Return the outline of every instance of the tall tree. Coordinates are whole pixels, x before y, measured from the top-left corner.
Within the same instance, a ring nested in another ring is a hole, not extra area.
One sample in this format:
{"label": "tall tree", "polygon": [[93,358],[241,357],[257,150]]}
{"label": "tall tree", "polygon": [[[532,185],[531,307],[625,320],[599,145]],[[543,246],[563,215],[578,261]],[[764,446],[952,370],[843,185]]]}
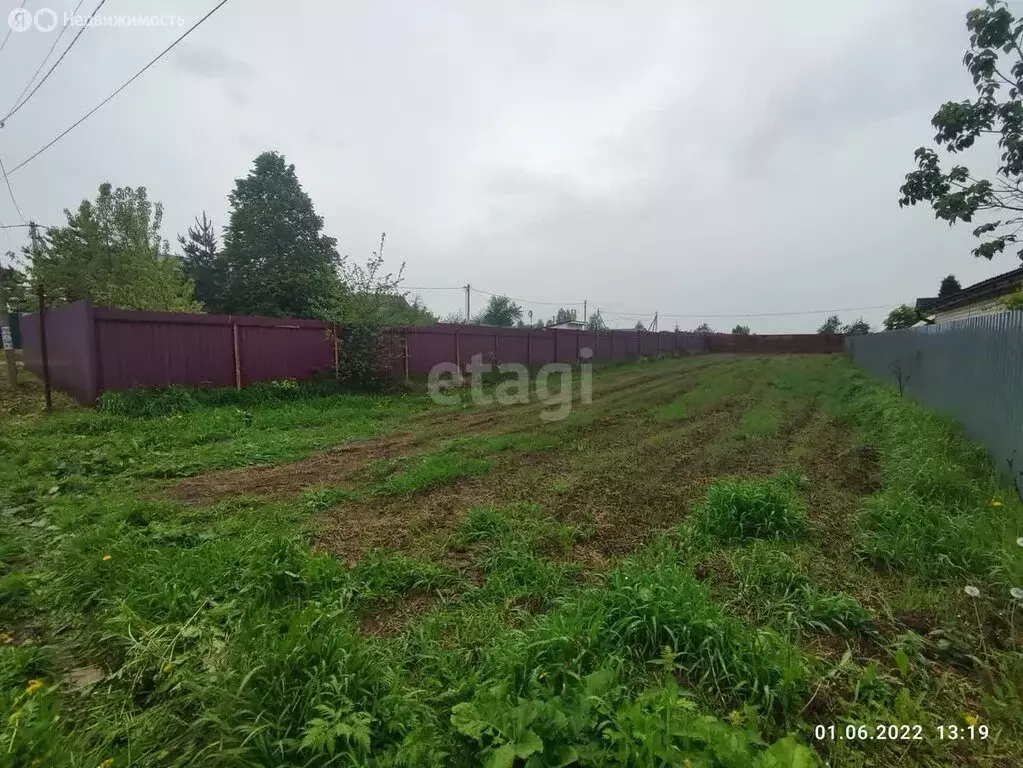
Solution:
{"label": "tall tree", "polygon": [[94,203],[84,199],[75,213],[65,210],[68,225],[50,229],[38,238],[38,247],[29,254],[31,275],[35,283],[43,282],[50,302],[58,303],[86,299],[103,306],[138,309],[194,312],[200,309],[193,297],[193,283],[183,274],[179,261],[169,253],[169,244],[160,235],[163,211],[161,204],[151,202],[144,187],[113,187],[104,182]]}
{"label": "tall tree", "polygon": [[731,333],[734,335],[750,335],[750,328],[746,325],[738,324],[732,329]]}
{"label": "tall tree", "polygon": [[[6,267],[0,266],[0,280],[3,284],[7,295],[9,309],[19,311],[31,311],[32,307],[28,278],[23,271],[14,266]],[[14,252],[8,251],[5,256],[9,264],[14,261]]]}
{"label": "tall tree", "polygon": [[236,180],[234,191],[229,196],[231,211],[224,239],[223,262],[226,272],[226,309],[235,314],[306,317],[326,316],[335,298],[339,280],[337,240],[323,234],[323,219],[316,214],[310,197],[301,187],[293,165],[289,165],[281,153],[265,152],[256,157],[248,176]]}
{"label": "tall tree", "polygon": [[607,329],[607,325],[598,311],[591,315],[587,321],[587,331],[603,331]]}
{"label": "tall tree", "polygon": [[484,310],[473,319],[478,324],[506,327],[514,327],[517,321],[522,319],[523,311],[519,305],[506,296],[491,296]]}
{"label": "tall tree", "polygon": [[697,326],[694,330],[697,333],[709,334],[714,333],[714,330],[710,327],[708,323],[704,322]]}
{"label": "tall tree", "polygon": [[871,333],[871,326],[861,317],[852,323],[842,327],[841,332],[845,335],[849,336],[860,335],[865,335]]}
{"label": "tall tree", "polygon": [[960,283],[955,276],[950,274],[941,281],[938,296],[943,297],[956,293],[962,290]]}
{"label": "tall tree", "polygon": [[825,335],[842,333],[842,323],[837,315],[830,315],[819,328],[817,332]]}
{"label": "tall tree", "polygon": [[[973,250],[975,256],[991,259],[1017,240],[1017,234],[1023,226],[1023,103],[1023,21],[1017,20],[1002,0],[987,0],[985,6],[970,11],[966,18],[970,49],[962,59],[973,80],[977,98],[944,103],[930,121],[936,130],[934,142],[954,154],[970,148],[984,134],[996,136],[1002,159],[991,180],[979,178],[963,165],[954,165],[946,171],[942,169],[936,152],[924,146],[915,151],[917,169],[907,175],[901,190],[900,206],[929,202],[936,217],[952,224],[960,221],[970,223],[977,214],[990,214],[990,219],[975,228],[972,234],[983,241]],[[1023,259],[1023,248],[1016,254]]]}
{"label": "tall tree", "polygon": [[883,323],[885,329],[890,331],[912,327],[921,319],[919,314],[915,308],[904,304],[891,311]]}
{"label": "tall tree", "polygon": [[647,329],[642,321],[637,321],[634,327],[635,330],[641,331],[645,331]]}
{"label": "tall tree", "polygon": [[193,280],[195,287],[195,296],[209,313],[220,313],[226,311],[225,289],[226,271],[218,247],[218,242],[213,223],[203,211],[201,221],[197,216],[194,226],[188,227],[187,236],[178,235],[178,240],[183,252],[182,267],[186,275]]}

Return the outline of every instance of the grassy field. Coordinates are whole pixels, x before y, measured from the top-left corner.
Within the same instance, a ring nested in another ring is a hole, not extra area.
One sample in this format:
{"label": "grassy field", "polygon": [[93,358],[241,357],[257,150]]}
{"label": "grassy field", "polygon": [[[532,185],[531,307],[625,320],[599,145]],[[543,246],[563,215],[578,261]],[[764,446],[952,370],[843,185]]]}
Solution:
{"label": "grassy field", "polygon": [[1023,506],[980,449],[964,440],[950,423],[861,376],[847,360],[822,356],[753,357],[703,356],[611,368],[595,375],[592,406],[577,405],[565,421],[543,423],[538,403],[509,407],[437,406],[423,396],[315,395],[286,383],[243,391],[111,397],[100,411],[82,411],[61,400],[58,414],[40,417],[32,383],[0,411],[0,765],[550,766],[577,765],[807,766],[1016,765],[1023,763],[1023,652],[1011,589],[1023,585]]}

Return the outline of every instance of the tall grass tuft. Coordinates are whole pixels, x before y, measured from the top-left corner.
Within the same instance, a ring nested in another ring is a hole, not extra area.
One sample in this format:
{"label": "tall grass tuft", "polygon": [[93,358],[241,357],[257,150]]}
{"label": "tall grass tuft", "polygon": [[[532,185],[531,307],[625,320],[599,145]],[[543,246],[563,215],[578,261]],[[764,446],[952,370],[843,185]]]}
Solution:
{"label": "tall grass tuft", "polygon": [[787,484],[775,479],[727,479],[717,481],[709,488],[705,501],[696,514],[697,531],[713,539],[724,542],[737,542],[753,539],[790,539],[801,535],[806,527],[806,515],[798,499]]}

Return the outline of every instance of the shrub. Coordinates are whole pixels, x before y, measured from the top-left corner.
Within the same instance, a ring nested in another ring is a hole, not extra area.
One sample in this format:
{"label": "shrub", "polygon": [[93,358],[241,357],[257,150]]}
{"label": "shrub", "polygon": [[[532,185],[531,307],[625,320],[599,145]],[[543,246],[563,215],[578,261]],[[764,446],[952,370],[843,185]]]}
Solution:
{"label": "shrub", "polygon": [[804,531],[806,523],[805,513],[791,490],[777,480],[756,480],[726,479],[717,482],[709,488],[706,499],[697,516],[697,527],[700,532],[720,541],[742,541],[750,539],[777,539],[794,538]]}

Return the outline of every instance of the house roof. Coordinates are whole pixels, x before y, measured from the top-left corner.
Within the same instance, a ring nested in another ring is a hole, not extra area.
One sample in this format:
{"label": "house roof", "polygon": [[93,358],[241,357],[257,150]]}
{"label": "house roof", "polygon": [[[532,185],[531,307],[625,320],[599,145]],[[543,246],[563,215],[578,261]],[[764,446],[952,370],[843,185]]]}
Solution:
{"label": "house roof", "polygon": [[969,286],[955,293],[942,297],[931,299],[917,299],[916,309],[929,312],[951,309],[958,306],[974,303],[978,301],[1003,295],[1017,286],[1023,284],[1023,266],[1021,268],[1007,272]]}

